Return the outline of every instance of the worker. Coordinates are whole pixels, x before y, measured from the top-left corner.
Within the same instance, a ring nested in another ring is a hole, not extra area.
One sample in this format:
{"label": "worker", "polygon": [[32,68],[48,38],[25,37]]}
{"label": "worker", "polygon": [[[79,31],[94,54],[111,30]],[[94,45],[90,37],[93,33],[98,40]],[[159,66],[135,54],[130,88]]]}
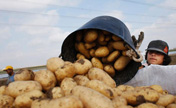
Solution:
{"label": "worker", "polygon": [[172,94],[176,95],[176,86],[175,84],[176,80],[175,75],[176,77],[176,65],[169,65],[169,64],[171,61],[171,59],[169,55],[168,54],[169,48],[168,44],[164,41],[160,40],[154,40],[150,42],[146,50],[146,53],[145,58],[147,62],[147,66],[143,67],[144,68],[139,69],[135,76],[129,81],[125,83],[126,85],[137,86],[146,86],[155,85],[159,85],[165,90]]}
{"label": "worker", "polygon": [[[168,56],[169,47],[167,43],[165,41],[161,40],[154,40],[150,42],[146,50],[145,58],[147,63],[147,65],[155,64],[156,65],[168,65],[171,61],[171,59],[169,55]],[[140,69],[144,67],[146,67],[142,65],[142,67],[140,67]]]}
{"label": "worker", "polygon": [[12,66],[6,66],[6,68],[2,70],[5,71],[6,71],[9,76],[8,77],[6,84],[8,85],[9,83],[14,81],[14,77],[15,73]]}

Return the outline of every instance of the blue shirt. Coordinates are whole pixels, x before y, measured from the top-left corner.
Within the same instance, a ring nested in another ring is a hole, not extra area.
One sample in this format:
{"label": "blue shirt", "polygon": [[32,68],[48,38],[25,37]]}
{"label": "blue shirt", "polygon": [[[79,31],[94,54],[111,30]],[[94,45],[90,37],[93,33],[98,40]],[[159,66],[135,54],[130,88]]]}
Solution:
{"label": "blue shirt", "polygon": [[10,84],[9,83],[14,81],[14,78],[15,74],[11,75],[13,76],[8,76],[8,78],[6,84]]}

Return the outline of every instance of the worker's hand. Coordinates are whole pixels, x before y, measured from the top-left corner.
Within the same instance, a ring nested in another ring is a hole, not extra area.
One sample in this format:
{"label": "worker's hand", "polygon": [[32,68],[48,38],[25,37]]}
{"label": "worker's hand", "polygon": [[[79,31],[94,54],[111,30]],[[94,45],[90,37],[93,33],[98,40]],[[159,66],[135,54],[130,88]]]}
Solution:
{"label": "worker's hand", "polygon": [[141,45],[144,38],[144,32],[140,32],[140,36],[139,34],[138,39],[137,41],[136,38],[133,34],[132,38],[134,45],[137,51]]}
{"label": "worker's hand", "polygon": [[141,62],[143,59],[143,57],[139,50],[139,48],[141,45],[144,38],[144,33],[142,32],[140,32],[140,34],[138,38],[138,41],[134,35],[133,34],[132,38],[135,48],[136,52],[138,53],[139,57],[136,56],[138,55],[134,52],[135,51],[131,49],[126,52],[127,55],[135,61],[137,62]]}

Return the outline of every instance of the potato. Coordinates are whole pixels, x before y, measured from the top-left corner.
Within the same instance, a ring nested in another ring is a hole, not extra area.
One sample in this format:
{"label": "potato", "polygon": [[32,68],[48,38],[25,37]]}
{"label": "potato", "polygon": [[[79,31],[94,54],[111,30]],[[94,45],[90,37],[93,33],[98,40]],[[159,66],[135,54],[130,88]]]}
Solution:
{"label": "potato", "polygon": [[150,103],[144,103],[136,107],[139,108],[158,108],[158,106],[154,104]]}
{"label": "potato", "polygon": [[104,70],[94,67],[90,69],[88,73],[88,78],[92,80],[96,79],[102,81],[109,86],[113,88],[117,87],[116,86],[116,83],[115,82]]}
{"label": "potato", "polygon": [[127,56],[127,51],[129,50],[124,50],[123,52],[122,50],[122,55],[125,56]]}
{"label": "potato", "polygon": [[158,101],[159,97],[160,97],[158,92],[150,88],[145,88],[136,90],[138,93],[138,94],[144,96],[145,100],[149,102],[153,102],[153,103]]}
{"label": "potato", "polygon": [[66,77],[68,77],[72,78],[76,73],[76,69],[73,63],[69,62],[71,63],[67,62],[69,63],[65,63],[64,66],[60,67],[54,72],[56,76],[56,80],[57,79],[59,83]]}
{"label": "potato", "polygon": [[76,70],[76,74],[82,75],[87,73],[90,68],[92,68],[92,63],[87,59],[78,59],[80,60],[76,60],[74,63],[74,65]]}
{"label": "potato", "polygon": [[117,88],[113,88],[114,92],[114,97],[119,96],[121,96],[122,92],[123,93],[120,89],[116,87]]}
{"label": "potato", "polygon": [[87,58],[83,55],[79,53],[76,55],[77,60],[78,59],[84,59]]}
{"label": "potato", "polygon": [[126,50],[129,49],[125,46],[125,42],[123,41],[115,41],[117,42],[113,42],[113,48],[117,50]]}
{"label": "potato", "polygon": [[79,52],[85,56],[85,57],[89,59],[90,57],[89,50],[87,50],[83,42],[81,42],[77,44],[77,48]]}
{"label": "potato", "polygon": [[6,94],[15,98],[16,96],[17,98],[17,96],[30,91],[35,90],[42,90],[42,87],[39,82],[35,81],[14,81],[16,82],[12,82],[7,86],[6,90]]}
{"label": "potato", "polygon": [[41,85],[43,89],[44,90],[46,90],[44,91],[48,90],[56,85],[56,78],[53,72],[52,72],[48,70],[40,70],[36,72],[35,71],[35,75],[34,80],[39,82]]}
{"label": "potato", "polygon": [[110,41],[107,46],[109,51],[110,52],[114,51],[113,45],[113,41]]}
{"label": "potato", "polygon": [[79,98],[82,102],[84,106],[84,108],[114,108],[111,100],[102,94],[90,88],[83,86],[77,86],[72,89],[72,94],[78,97],[79,97]]}
{"label": "potato", "polygon": [[97,40],[100,46],[101,45],[106,45],[107,43],[107,41],[105,41],[105,37],[104,34],[100,32]]}
{"label": "potato", "polygon": [[176,104],[170,104],[165,108],[176,108]]}
{"label": "potato", "polygon": [[0,108],[13,108],[13,106],[14,98],[10,96],[6,95],[0,94]]}
{"label": "potato", "polygon": [[125,91],[120,95],[126,99],[128,104],[134,106],[141,104],[145,102],[145,100],[144,96],[140,95],[134,90],[129,90]]}
{"label": "potato", "polygon": [[71,90],[76,86],[77,86],[77,84],[74,80],[73,78],[64,78],[61,83],[60,86],[63,91],[65,96],[70,95],[71,94]]}
{"label": "potato", "polygon": [[7,86],[6,85],[2,85],[1,87],[0,85],[0,95],[6,94],[6,90]]}
{"label": "potato", "polygon": [[91,49],[96,46],[96,45],[95,41],[94,43],[85,43],[85,48],[87,49]]}
{"label": "potato", "polygon": [[158,105],[157,104],[158,108],[166,108],[164,106]]}
{"label": "potato", "polygon": [[101,58],[102,63],[106,64],[110,63],[107,61],[107,57],[102,57],[104,58]]}
{"label": "potato", "polygon": [[97,30],[92,30],[94,29],[90,30],[87,30],[84,37],[84,40],[86,43],[90,43],[96,40],[98,36],[98,34]]}
{"label": "potato", "polygon": [[111,65],[105,65],[104,68],[104,70],[112,77],[116,76],[115,75],[115,70],[113,66]]}
{"label": "potato", "polygon": [[54,87],[52,88],[46,92],[47,97],[51,99],[59,98],[64,96],[64,94],[63,90],[59,87]]}
{"label": "potato", "polygon": [[65,96],[67,97],[63,97],[55,99],[50,99],[40,100],[36,100],[33,102],[32,103],[31,108],[83,108],[83,105],[79,98],[75,96]]}
{"label": "potato", "polygon": [[95,57],[94,56],[91,60],[91,62],[94,68],[95,67],[101,69],[103,69],[103,65],[99,59]]}
{"label": "potato", "polygon": [[105,37],[105,41],[107,41],[107,42],[111,40],[111,35],[106,35]]}
{"label": "potato", "polygon": [[16,73],[14,77],[15,82],[16,81],[20,81],[33,80],[34,78],[34,72],[31,70],[27,69],[23,68],[25,69],[21,69],[17,72]]}
{"label": "potato", "polygon": [[124,92],[125,91],[132,90],[136,89],[132,86],[128,85],[118,85],[117,88]]}
{"label": "potato", "polygon": [[161,86],[159,85],[151,85],[150,87],[159,93],[163,93],[163,90]]}
{"label": "potato", "polygon": [[114,51],[110,54],[108,55],[107,60],[108,62],[112,62],[116,60],[120,54],[120,52],[116,50],[117,51]]}
{"label": "potato", "polygon": [[98,42],[102,42],[105,41],[105,37],[103,33],[101,32],[100,31],[98,38],[97,37]]}
{"label": "potato", "polygon": [[121,105],[117,108],[135,108],[129,105]]}
{"label": "potato", "polygon": [[114,108],[119,108],[119,106],[126,105],[127,105],[127,102],[125,98],[121,96],[118,96],[112,99],[112,100]]}
{"label": "potato", "polygon": [[111,35],[111,33],[107,31],[103,30],[100,31],[105,35]]}
{"label": "potato", "polygon": [[64,61],[60,58],[56,57],[51,57],[53,58],[49,58],[47,61],[47,64],[46,65],[47,69],[51,71],[51,72],[55,72],[57,69],[58,68],[63,66],[64,65]]}
{"label": "potato", "polygon": [[115,41],[118,41],[123,40],[121,38],[115,35],[112,35],[112,39]]}
{"label": "potato", "polygon": [[89,80],[86,76],[82,75],[76,75],[74,78],[75,82],[76,80],[77,85],[85,86],[86,84]]}
{"label": "potato", "polygon": [[174,102],[174,98],[175,99],[173,95],[169,94],[164,94],[166,95],[161,95],[159,99],[156,103],[158,105],[164,106],[165,107],[170,104]]}
{"label": "potato", "polygon": [[86,83],[86,87],[88,87],[97,91],[101,93],[107,97],[111,99],[114,98],[114,91],[111,87],[107,85],[103,82],[99,80],[90,80],[90,81]]}
{"label": "potato", "polygon": [[114,68],[118,71],[120,71],[124,69],[128,64],[131,60],[128,56],[121,56],[115,61],[114,66]]}
{"label": "potato", "polygon": [[37,99],[41,99],[45,97],[44,93],[39,90],[32,90],[32,91],[24,93],[16,97],[15,102],[14,100],[15,107],[20,108],[31,108],[31,105],[33,101]]}
{"label": "potato", "polygon": [[101,41],[103,42],[99,41],[98,44],[101,45],[106,46],[107,45],[107,41]]}
{"label": "potato", "polygon": [[100,46],[102,47],[98,47],[95,51],[95,56],[98,57],[106,57],[109,53],[109,49],[105,46]]}
{"label": "potato", "polygon": [[95,57],[95,49],[90,49],[89,54],[90,52],[91,57]]}
{"label": "potato", "polygon": [[83,37],[83,32],[82,31],[78,31],[77,33],[76,31],[76,40],[77,42],[81,42],[81,41]]}

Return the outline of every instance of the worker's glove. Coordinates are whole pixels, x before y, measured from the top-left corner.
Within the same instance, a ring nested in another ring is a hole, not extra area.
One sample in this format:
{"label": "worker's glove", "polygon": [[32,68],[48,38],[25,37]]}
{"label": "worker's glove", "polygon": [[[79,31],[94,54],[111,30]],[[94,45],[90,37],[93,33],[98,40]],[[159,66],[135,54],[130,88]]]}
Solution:
{"label": "worker's glove", "polygon": [[140,34],[138,38],[138,41],[133,34],[132,39],[133,41],[137,54],[138,52],[139,58],[133,49],[128,50],[126,53],[126,55],[133,59],[133,60],[137,62],[141,62],[143,59],[143,57],[139,50],[139,48],[141,45],[144,38],[144,33],[142,32],[140,32]]}

